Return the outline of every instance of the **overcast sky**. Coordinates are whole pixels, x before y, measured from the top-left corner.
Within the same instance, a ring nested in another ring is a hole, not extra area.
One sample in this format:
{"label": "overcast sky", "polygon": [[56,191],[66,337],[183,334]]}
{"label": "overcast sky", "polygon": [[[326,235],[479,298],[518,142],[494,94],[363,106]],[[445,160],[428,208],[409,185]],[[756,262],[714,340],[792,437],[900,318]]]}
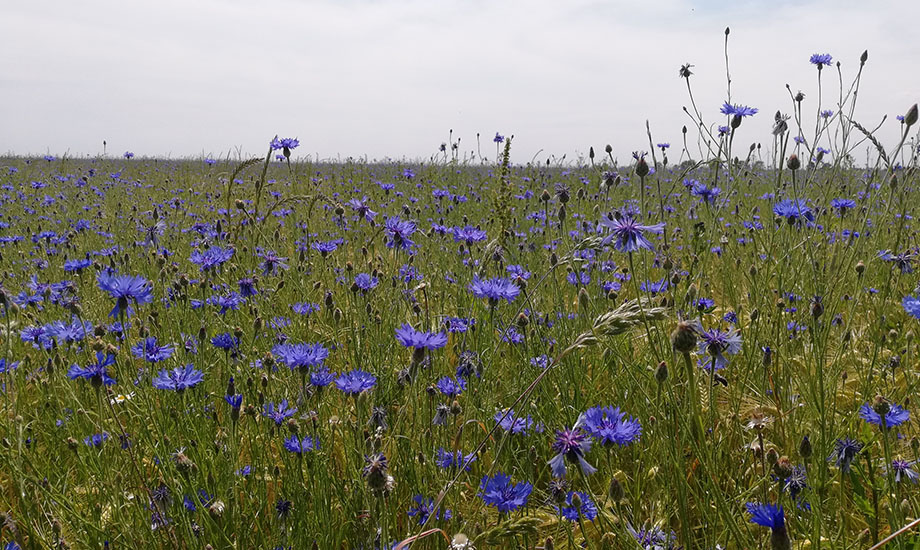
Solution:
{"label": "overcast sky", "polygon": [[[463,151],[475,149],[476,133],[481,134],[483,156],[495,157],[494,132],[515,136],[511,159],[520,163],[565,154],[570,159],[611,143],[616,157],[625,161],[633,150],[648,149],[644,120],[649,119],[655,140],[679,147],[681,126],[690,123],[681,108],[689,104],[685,82],[677,76],[681,63],[694,63],[693,92],[707,122],[719,122],[718,108],[726,98],[723,51],[724,27],[729,26],[733,101],[761,109],[736,135],[744,147],[758,140],[768,147],[774,111],[791,111],[786,84],[804,91],[811,129],[817,104],[816,69],[808,62],[812,53],[830,53],[841,62],[847,85],[857,69],[863,49],[870,51],[855,119],[870,127],[888,114],[882,141],[895,142],[898,126],[894,118],[920,99],[920,41],[915,38],[920,19],[920,2],[810,0],[758,2],[751,1],[665,0],[634,2],[577,0],[326,0],[155,0],[57,0],[0,2],[0,153],[98,155],[106,139],[110,156],[130,150],[138,156],[226,156],[231,150],[263,155],[272,136],[300,138],[299,157],[429,158],[453,129]],[[837,77],[835,69],[824,71],[824,106],[836,110]]]}

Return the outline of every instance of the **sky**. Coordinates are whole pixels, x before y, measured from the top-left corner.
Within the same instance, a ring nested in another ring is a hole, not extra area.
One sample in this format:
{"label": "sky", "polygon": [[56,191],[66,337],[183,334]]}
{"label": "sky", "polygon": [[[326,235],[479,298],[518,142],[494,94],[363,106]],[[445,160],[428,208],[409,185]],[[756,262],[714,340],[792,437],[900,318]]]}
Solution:
{"label": "sky", "polygon": [[[105,139],[109,156],[131,151],[139,157],[215,157],[264,155],[273,136],[299,138],[295,156],[316,159],[428,159],[452,133],[465,157],[478,149],[483,157],[495,160],[494,134],[513,135],[512,162],[585,158],[591,145],[600,153],[609,143],[617,160],[628,161],[633,150],[648,150],[647,120],[655,142],[671,142],[671,159],[679,157],[682,125],[694,126],[682,109],[690,105],[685,81],[677,75],[681,64],[693,63],[692,92],[707,124],[726,123],[718,110],[727,97],[724,51],[725,28],[730,26],[729,53],[732,101],[761,109],[736,132],[736,143],[772,145],[770,132],[775,111],[791,112],[790,88],[805,91],[806,136],[813,134],[819,96],[817,70],[808,61],[812,53],[829,53],[840,63],[846,87],[856,73],[862,51],[869,51],[854,119],[871,128],[889,116],[878,136],[893,148],[900,132],[895,118],[920,99],[920,40],[913,39],[920,16],[920,2],[827,0],[714,2],[710,0],[603,1],[591,0],[269,0],[155,0],[51,0],[19,2],[0,0],[0,154],[101,155]],[[821,108],[836,110],[839,83],[835,67],[823,70]]]}

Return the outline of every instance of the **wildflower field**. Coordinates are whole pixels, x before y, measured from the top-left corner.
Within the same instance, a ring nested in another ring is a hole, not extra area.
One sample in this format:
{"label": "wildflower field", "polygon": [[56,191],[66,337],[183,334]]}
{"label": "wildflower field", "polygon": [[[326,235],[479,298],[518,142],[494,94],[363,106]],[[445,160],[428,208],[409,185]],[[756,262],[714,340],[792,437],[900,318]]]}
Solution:
{"label": "wildflower field", "polygon": [[814,57],[815,91],[792,93],[775,115],[772,135],[746,134],[745,119],[772,115],[731,98],[693,98],[691,65],[682,66],[674,83],[691,93],[680,142],[661,143],[639,132],[646,149],[623,161],[601,143],[582,162],[515,162],[512,136],[495,135],[493,159],[465,155],[454,137],[426,162],[314,162],[298,156],[298,139],[275,137],[262,158],[170,161],[126,154],[117,158],[0,158],[0,517],[3,548],[606,548],[641,549],[869,548],[902,529],[887,548],[920,548],[918,470],[916,334],[920,329],[917,273],[917,107],[897,106],[900,142],[882,143],[858,117],[857,94],[867,56],[839,64],[823,53]]}

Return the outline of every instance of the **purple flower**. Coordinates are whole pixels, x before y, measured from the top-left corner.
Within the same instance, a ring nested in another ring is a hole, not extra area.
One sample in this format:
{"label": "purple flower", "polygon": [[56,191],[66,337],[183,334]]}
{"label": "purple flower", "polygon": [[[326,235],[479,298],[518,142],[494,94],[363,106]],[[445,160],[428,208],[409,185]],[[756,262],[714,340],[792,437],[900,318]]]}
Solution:
{"label": "purple flower", "polygon": [[602,218],[599,223],[602,227],[609,229],[613,233],[604,239],[603,244],[608,244],[612,241],[615,249],[620,252],[629,253],[637,251],[641,249],[654,250],[653,244],[644,236],[644,232],[656,234],[663,234],[665,224],[661,223],[649,226],[640,224],[632,217],[627,215],[616,218],[609,216]]}
{"label": "purple flower", "polygon": [[116,304],[109,314],[110,317],[115,317],[123,313],[127,316],[132,315],[133,309],[129,303],[133,301],[135,305],[148,303],[152,302],[152,288],[150,282],[139,276],[118,275],[110,271],[105,270],[98,273],[97,280],[99,288],[117,300]]}
{"label": "purple flower", "polygon": [[452,228],[453,237],[455,242],[463,242],[468,245],[485,240],[487,236],[486,232],[473,226],[468,225],[463,228]]}
{"label": "purple flower", "polygon": [[447,342],[447,336],[442,332],[423,332],[415,330],[407,323],[405,323],[396,330],[396,339],[403,347],[411,347],[417,349],[427,349],[431,350],[441,348],[445,346]]}
{"label": "purple flower", "polygon": [[743,117],[756,115],[759,109],[741,105],[733,105],[725,102],[719,111],[724,115]]}
{"label": "purple flower", "polygon": [[295,138],[283,138],[279,139],[277,136],[271,141],[270,145],[272,150],[288,150],[293,149],[299,146],[299,140]]}
{"label": "purple flower", "polygon": [[848,438],[835,440],[834,450],[828,458],[828,461],[835,460],[835,465],[839,467],[843,474],[849,471],[851,463],[862,449],[864,445],[858,441]]}
{"label": "purple flower", "polygon": [[367,221],[371,221],[376,217],[376,212],[372,211],[365,203],[367,200],[366,196],[361,199],[352,199],[347,202],[348,206],[360,217],[364,217]]}
{"label": "purple flower", "polygon": [[181,392],[202,382],[204,377],[202,372],[196,369],[190,364],[183,367],[177,367],[171,370],[161,370],[152,382],[153,386],[158,389]]}
{"label": "purple flower", "polygon": [[292,370],[299,369],[303,370],[312,367],[322,367],[324,360],[328,357],[329,351],[320,344],[299,343],[301,344],[280,344],[275,346],[272,350],[272,354],[278,358],[285,365]]}
{"label": "purple flower", "polygon": [[728,361],[723,354],[735,355],[741,350],[742,344],[742,340],[739,332],[735,328],[731,328],[725,331],[718,329],[710,329],[700,333],[699,353],[712,356],[717,371],[727,366]]}
{"label": "purple flower", "polygon": [[410,508],[406,514],[410,517],[416,517],[419,526],[425,524],[431,514],[437,520],[441,519],[448,520],[452,518],[452,511],[448,509],[441,513],[441,509],[434,510],[434,503],[433,499],[424,497],[423,495],[416,495],[412,498],[417,505]]}
{"label": "purple flower", "polygon": [[466,389],[467,383],[465,379],[461,378],[454,379],[450,377],[447,376],[443,377],[437,382],[436,387],[442,394],[450,398],[458,396]]}
{"label": "purple flower", "polygon": [[335,381],[336,386],[344,393],[355,397],[360,394],[371,389],[376,385],[377,379],[374,375],[360,369],[356,369],[345,373],[339,376]]}
{"label": "purple flower", "polygon": [[819,70],[825,66],[831,64],[832,60],[832,56],[829,54],[813,54],[810,58],[810,63],[817,65]]}
{"label": "purple flower", "polygon": [[[565,504],[568,505],[556,509],[562,516],[570,521],[578,521],[580,517],[592,521],[597,517],[597,508],[590,496],[583,492],[578,492],[570,491],[566,497]],[[581,502],[580,507],[573,506],[573,496],[577,494]]]}
{"label": "purple flower", "polygon": [[385,245],[390,248],[398,248],[404,250],[411,250],[415,243],[411,240],[411,236],[416,230],[416,226],[414,222],[405,220],[401,220],[395,216],[386,220],[384,229],[388,239]]}
{"label": "purple flower", "polygon": [[152,363],[160,362],[172,356],[174,352],[174,347],[170,345],[159,345],[156,337],[148,337],[137,343],[131,348],[132,354],[136,357]]}
{"label": "purple flower", "polygon": [[920,296],[913,296],[907,295],[902,300],[902,305],[906,313],[911,316],[915,318],[920,319]]}
{"label": "purple flower", "polygon": [[438,466],[443,469],[462,468],[466,471],[470,471],[472,463],[476,460],[476,455],[472,453],[467,455],[459,450],[452,452],[448,451],[443,448],[439,448],[436,453],[435,461]]}
{"label": "purple flower", "polygon": [[260,264],[263,276],[274,275],[278,269],[289,269],[289,265],[286,264],[287,258],[281,257],[271,250],[259,251],[256,255],[263,260]]}
{"label": "purple flower", "polygon": [[804,199],[796,199],[795,201],[787,199],[779,202],[773,206],[773,211],[776,216],[786,218],[790,225],[802,223],[803,219],[809,222],[814,222],[814,215]]}
{"label": "purple flower", "polygon": [[115,356],[111,354],[104,354],[101,352],[96,352],[96,362],[88,365],[82,368],[75,364],[70,367],[67,374],[68,378],[75,380],[80,378],[89,380],[93,386],[98,387],[104,385],[113,385],[117,381],[109,375],[107,368],[115,363]]}
{"label": "purple flower", "polygon": [[774,530],[783,529],[785,525],[784,520],[784,514],[782,506],[777,507],[776,505],[750,502],[745,505],[748,512],[751,515],[750,522]]}
{"label": "purple flower", "polygon": [[213,270],[229,260],[233,257],[235,250],[232,248],[223,248],[219,246],[212,246],[203,252],[196,250],[191,253],[189,260],[200,267],[200,271],[205,272]]}
{"label": "purple flower", "polygon": [[509,304],[520,294],[520,289],[512,282],[506,278],[496,278],[484,280],[475,277],[469,287],[470,291],[478,298],[484,298],[488,299],[490,306],[495,306],[502,299],[506,299]]}
{"label": "purple flower", "polygon": [[593,437],[606,447],[614,445],[625,446],[637,441],[641,437],[642,427],[638,420],[628,416],[617,407],[594,407],[586,411],[580,421],[581,426]]}
{"label": "purple flower", "polygon": [[295,435],[293,435],[284,441],[284,448],[290,452],[302,455],[317,450],[319,447],[319,440],[309,436],[304,436],[302,439]]}
{"label": "purple flower", "polygon": [[888,428],[895,427],[910,420],[910,413],[902,407],[896,404],[892,404],[888,406],[888,410],[884,416],[884,421],[880,413],[875,410],[872,405],[866,403],[861,406],[860,411],[860,415],[867,423],[877,425],[881,427]]}
{"label": "purple flower", "polygon": [[354,278],[354,283],[355,287],[365,293],[370,290],[376,287],[379,283],[378,277],[374,277],[366,273],[360,273]]}
{"label": "purple flower", "polygon": [[533,418],[529,415],[525,416],[516,416],[514,410],[498,411],[494,416],[494,419],[504,431],[510,432],[513,434],[519,434],[526,435],[531,428],[535,431],[539,433],[543,431],[543,426],[534,422]]}
{"label": "purple flower", "polygon": [[903,477],[915,483],[917,483],[920,476],[912,467],[915,463],[897,459],[892,461],[890,468],[894,473],[895,481],[900,483]]}
{"label": "purple flower", "polygon": [[565,461],[578,463],[584,475],[594,474],[597,470],[587,462],[584,456],[590,449],[592,445],[591,440],[586,432],[576,425],[572,430],[566,429],[557,431],[555,440],[551,448],[558,453],[548,462],[555,477],[564,477],[566,473]]}
{"label": "purple flower", "polygon": [[262,415],[274,421],[276,425],[280,426],[284,420],[293,415],[297,412],[297,408],[293,407],[289,408],[287,399],[283,399],[279,404],[271,403],[272,402],[263,404],[263,410]]}
{"label": "purple flower", "polygon": [[501,515],[518,509],[526,505],[529,496],[533,489],[533,485],[525,482],[514,484],[509,475],[499,472],[491,479],[487,476],[482,478],[478,495],[486,505],[496,507]]}

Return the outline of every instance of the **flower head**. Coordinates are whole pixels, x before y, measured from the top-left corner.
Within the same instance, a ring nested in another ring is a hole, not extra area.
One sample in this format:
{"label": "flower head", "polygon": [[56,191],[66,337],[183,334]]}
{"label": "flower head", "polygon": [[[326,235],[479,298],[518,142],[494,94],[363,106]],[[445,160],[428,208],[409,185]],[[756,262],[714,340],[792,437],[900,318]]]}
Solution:
{"label": "flower head", "polygon": [[418,349],[438,349],[444,347],[447,342],[447,336],[442,332],[435,333],[418,331],[414,329],[407,322],[396,329],[396,339],[403,347],[410,347]]}
{"label": "flower head", "polygon": [[499,472],[491,478],[486,476],[481,479],[479,495],[486,505],[496,507],[500,513],[504,514],[525,506],[533,488],[532,484],[525,482],[514,484],[509,475]]}
{"label": "flower head", "polygon": [[617,407],[594,407],[586,411],[580,420],[580,424],[588,433],[606,447],[614,445],[625,446],[637,441],[641,437],[642,427],[638,420],[628,416]]}
{"label": "flower head", "polygon": [[335,381],[336,386],[344,393],[348,395],[355,396],[371,389],[376,385],[377,379],[374,375],[360,369],[356,369],[345,373],[339,376]]}
{"label": "flower head", "polygon": [[860,416],[868,423],[880,426],[880,427],[889,428],[897,426],[905,422],[909,421],[910,413],[902,407],[896,404],[891,404],[886,412],[882,416],[871,404],[867,403],[861,406],[860,411]]}
{"label": "flower head", "polygon": [[566,496],[565,503],[568,506],[556,507],[561,516],[571,521],[577,521],[582,518],[592,521],[597,517],[597,509],[595,504],[588,494],[581,492],[570,491]]}
{"label": "flower head", "polygon": [[496,278],[483,280],[475,277],[469,288],[473,295],[479,298],[484,298],[488,299],[490,306],[495,306],[499,301],[503,299],[510,303],[520,294],[520,288],[507,278]]}
{"label": "flower head", "polygon": [[284,420],[293,415],[297,412],[297,408],[289,407],[287,399],[283,399],[280,403],[276,404],[271,402],[263,404],[263,410],[262,415],[274,421],[276,425],[280,426]]}
{"label": "flower head", "polygon": [[811,55],[810,59],[810,63],[816,65],[820,70],[823,66],[830,65],[832,61],[832,56],[829,54],[816,54]]}
{"label": "flower head", "polygon": [[284,448],[290,452],[298,454],[303,454],[317,450],[319,447],[319,440],[308,436],[306,436],[301,439],[297,435],[293,435],[284,441]]}
{"label": "flower head", "polygon": [[917,319],[920,319],[920,296],[913,296],[907,295],[902,300],[902,305],[906,313],[911,316]]}
{"label": "flower head", "polygon": [[834,450],[828,458],[829,461],[834,459],[835,465],[839,467],[843,474],[849,471],[851,463],[862,449],[864,445],[858,441],[848,438],[836,439],[834,446]]}
{"label": "flower head", "polygon": [[312,367],[322,367],[324,360],[328,357],[329,351],[320,344],[298,343],[300,344],[280,344],[275,346],[272,350],[272,354],[276,357],[285,365],[292,370],[297,369],[306,369]]}
{"label": "flower head", "polygon": [[[80,378],[90,380],[91,384],[96,387],[103,385],[113,385],[117,381],[109,375],[107,368],[115,363],[115,356],[111,354],[105,354],[101,351],[96,353],[96,362],[88,365],[82,368],[75,364],[70,367],[67,374],[68,378],[75,380]],[[1,372],[6,369],[0,369]],[[5,360],[3,365],[5,368]]]}
{"label": "flower head", "polygon": [[601,226],[610,230],[611,234],[602,242],[607,245],[612,241],[615,249],[620,252],[629,253],[637,251],[641,249],[654,250],[654,245],[644,236],[645,232],[656,234],[663,234],[665,224],[661,223],[653,225],[643,225],[637,222],[632,216],[624,215],[618,219],[608,216],[602,218],[599,222]]}
{"label": "flower head", "polygon": [[724,331],[717,329],[710,329],[700,333],[699,353],[712,356],[716,370],[723,368],[727,365],[728,361],[724,356],[724,354],[734,355],[741,351],[742,344],[742,340],[739,332],[735,328]]}
{"label": "flower head", "polygon": [[135,305],[149,303],[153,300],[152,287],[149,281],[140,276],[118,275],[111,271],[103,270],[97,276],[98,287],[116,300],[116,304],[109,314],[110,317],[117,317],[123,313],[127,316],[133,315],[133,309],[130,304],[132,301]]}
{"label": "flower head", "polygon": [[148,337],[133,345],[131,349],[133,355],[138,358],[153,363],[162,361],[172,356],[175,350],[174,346],[168,345],[159,345],[156,337]]}
{"label": "flower head", "polygon": [[786,218],[787,222],[791,225],[796,224],[801,224],[803,219],[809,222],[814,222],[814,215],[804,199],[800,199],[792,200],[786,199],[776,203],[773,207],[773,212],[778,217]]}
{"label": "flower head", "polygon": [[202,372],[194,368],[193,364],[189,364],[183,367],[177,367],[171,370],[161,370],[158,375],[152,382],[153,386],[158,389],[175,391],[180,392],[188,388],[193,387],[203,381],[204,376]]}
{"label": "flower head", "polygon": [[451,519],[452,515],[452,511],[448,509],[441,512],[440,508],[434,509],[434,499],[427,498],[422,495],[415,495],[412,500],[417,504],[410,508],[406,514],[410,517],[415,517],[419,525],[425,524],[429,517],[433,515],[436,520],[442,519],[447,520]]}
{"label": "flower head", "polygon": [[725,115],[742,117],[753,116],[758,112],[758,109],[742,105],[733,105],[725,102],[719,111]]}
{"label": "flower head", "polygon": [[588,463],[584,456],[591,448],[592,442],[587,433],[577,426],[572,429],[558,430],[552,448],[558,453],[549,461],[554,477],[564,477],[566,473],[565,462],[578,463],[585,476],[593,473],[597,470]]}

